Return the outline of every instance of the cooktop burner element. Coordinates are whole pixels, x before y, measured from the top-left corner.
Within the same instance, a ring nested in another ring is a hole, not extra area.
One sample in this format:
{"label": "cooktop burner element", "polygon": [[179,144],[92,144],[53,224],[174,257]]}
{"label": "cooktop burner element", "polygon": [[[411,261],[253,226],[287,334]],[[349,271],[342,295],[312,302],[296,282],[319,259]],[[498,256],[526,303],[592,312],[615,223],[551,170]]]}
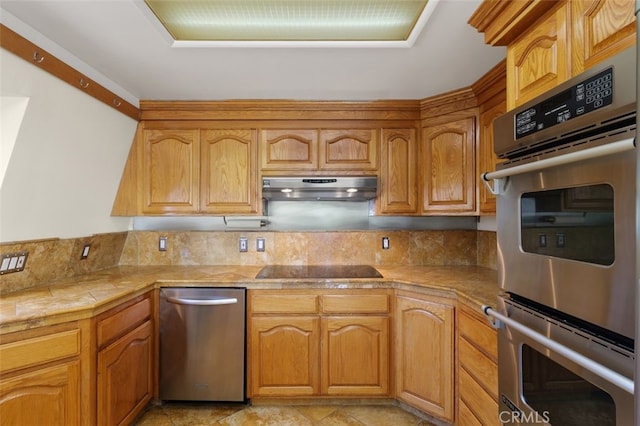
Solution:
{"label": "cooktop burner element", "polygon": [[270,265],[262,268],[256,276],[257,279],[303,278],[382,278],[383,276],[374,268],[368,265]]}

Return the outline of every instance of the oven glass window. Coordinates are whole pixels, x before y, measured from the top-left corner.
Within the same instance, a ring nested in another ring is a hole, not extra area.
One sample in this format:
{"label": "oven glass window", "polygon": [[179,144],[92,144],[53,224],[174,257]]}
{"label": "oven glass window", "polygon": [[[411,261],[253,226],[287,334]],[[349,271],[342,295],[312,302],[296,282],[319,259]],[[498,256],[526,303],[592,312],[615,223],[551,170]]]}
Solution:
{"label": "oven glass window", "polygon": [[615,259],[614,244],[614,190],[609,184],[594,185],[525,193],[521,198],[521,248],[526,252],[602,265],[612,265]]}
{"label": "oven glass window", "polygon": [[547,419],[552,426],[616,426],[615,403],[609,394],[568,370],[527,345],[522,345],[522,379],[523,397],[526,403],[536,411],[541,418]]}

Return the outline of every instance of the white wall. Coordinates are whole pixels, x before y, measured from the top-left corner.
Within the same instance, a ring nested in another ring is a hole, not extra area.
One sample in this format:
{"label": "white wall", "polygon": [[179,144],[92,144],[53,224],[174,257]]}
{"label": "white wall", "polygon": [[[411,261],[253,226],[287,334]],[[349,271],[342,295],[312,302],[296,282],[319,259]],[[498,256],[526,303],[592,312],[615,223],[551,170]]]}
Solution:
{"label": "white wall", "polygon": [[17,241],[52,237],[71,238],[106,232],[129,230],[131,219],[111,217],[110,213],[120,179],[136,127],[136,121],[122,114],[5,50],[0,48],[0,96],[25,97],[29,100],[0,189],[0,242]]}

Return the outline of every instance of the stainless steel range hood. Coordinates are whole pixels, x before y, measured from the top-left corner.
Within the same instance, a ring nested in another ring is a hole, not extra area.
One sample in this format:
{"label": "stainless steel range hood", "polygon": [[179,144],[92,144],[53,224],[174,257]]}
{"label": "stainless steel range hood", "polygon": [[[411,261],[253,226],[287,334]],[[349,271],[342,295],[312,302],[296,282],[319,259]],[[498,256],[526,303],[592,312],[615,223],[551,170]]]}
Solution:
{"label": "stainless steel range hood", "polygon": [[377,189],[377,176],[347,176],[341,177],[325,176],[313,177],[263,177],[262,182],[262,195],[265,200],[278,200],[327,201],[334,200],[341,201],[366,201],[376,197]]}

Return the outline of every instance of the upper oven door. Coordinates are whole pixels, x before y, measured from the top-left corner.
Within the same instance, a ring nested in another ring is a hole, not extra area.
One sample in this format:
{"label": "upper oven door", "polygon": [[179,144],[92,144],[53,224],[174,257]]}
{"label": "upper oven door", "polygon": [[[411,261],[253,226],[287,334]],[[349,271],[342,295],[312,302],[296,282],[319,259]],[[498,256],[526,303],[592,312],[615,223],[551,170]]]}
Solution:
{"label": "upper oven door", "polygon": [[635,235],[635,212],[636,168],[635,151],[631,150],[610,155],[519,174],[502,179],[497,208],[499,272],[500,285],[504,290],[532,300],[630,338],[634,338],[634,319]]}

